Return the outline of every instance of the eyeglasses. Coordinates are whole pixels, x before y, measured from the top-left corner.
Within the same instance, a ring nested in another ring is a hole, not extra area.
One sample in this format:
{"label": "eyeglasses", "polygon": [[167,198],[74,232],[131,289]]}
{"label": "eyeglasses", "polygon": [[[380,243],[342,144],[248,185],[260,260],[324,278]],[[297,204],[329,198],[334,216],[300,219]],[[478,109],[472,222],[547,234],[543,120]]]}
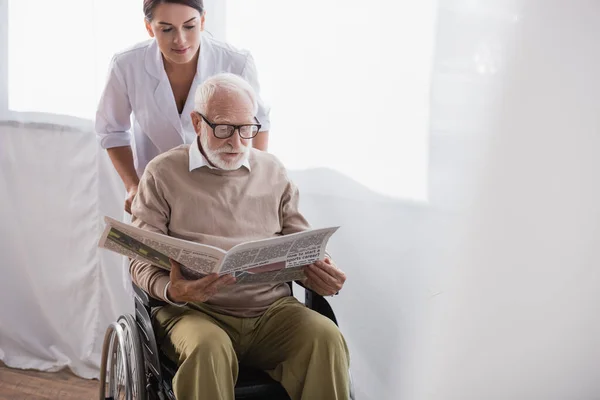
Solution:
{"label": "eyeglasses", "polygon": [[201,113],[197,113],[212,129],[215,137],[221,139],[226,139],[230,137],[234,134],[237,128],[239,134],[242,139],[250,139],[255,137],[258,133],[261,127],[257,118],[255,116],[254,118],[258,124],[245,124],[241,125],[221,124],[215,124],[211,122]]}

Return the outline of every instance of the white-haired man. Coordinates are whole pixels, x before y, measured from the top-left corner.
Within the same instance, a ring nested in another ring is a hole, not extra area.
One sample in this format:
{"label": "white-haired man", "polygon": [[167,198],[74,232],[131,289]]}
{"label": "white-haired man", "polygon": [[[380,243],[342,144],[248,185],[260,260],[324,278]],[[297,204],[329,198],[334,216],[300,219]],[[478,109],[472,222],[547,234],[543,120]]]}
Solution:
{"label": "white-haired man", "polygon": [[[173,382],[177,399],[233,399],[239,361],[265,370],[284,387],[292,399],[347,399],[349,395],[349,358],[347,346],[339,330],[330,320],[307,308],[293,297],[287,284],[232,285],[234,277],[211,275],[195,281],[183,279],[179,265],[173,263],[171,273],[140,261],[132,261],[130,271],[134,282],[154,297],[170,303],[156,313],[157,335],[166,352],[178,362],[179,368]],[[147,167],[141,179],[137,196],[132,206],[133,224],[144,229],[228,249],[243,241],[293,233],[308,229],[309,225],[298,209],[298,191],[287,175],[284,167],[274,156],[249,147],[250,141],[260,130],[260,121],[256,120],[257,102],[253,88],[239,77],[231,74],[219,74],[208,79],[197,89],[192,119],[198,137],[194,144],[180,146],[155,158]],[[330,259],[307,266],[304,285],[322,295],[331,295],[340,290],[346,278]]]}

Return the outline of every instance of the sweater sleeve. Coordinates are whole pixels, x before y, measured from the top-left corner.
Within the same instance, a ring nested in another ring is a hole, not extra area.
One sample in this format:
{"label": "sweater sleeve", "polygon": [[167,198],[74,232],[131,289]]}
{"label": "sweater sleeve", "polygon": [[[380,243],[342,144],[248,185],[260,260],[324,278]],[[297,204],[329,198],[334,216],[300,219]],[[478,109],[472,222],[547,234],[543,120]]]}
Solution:
{"label": "sweater sleeve", "polygon": [[282,199],[280,209],[282,224],[282,234],[285,235],[304,231],[310,229],[310,225],[299,210],[299,192],[294,183],[288,180]]}
{"label": "sweater sleeve", "polygon": [[[132,205],[132,225],[142,229],[162,234],[168,234],[168,224],[170,213],[170,208],[159,184],[150,169],[147,169],[143,175],[139,185],[137,194]],[[165,297],[165,289],[170,280],[168,271],[145,262],[132,259],[130,262],[130,272],[133,282],[139,287],[155,298],[164,301],[169,301]]]}

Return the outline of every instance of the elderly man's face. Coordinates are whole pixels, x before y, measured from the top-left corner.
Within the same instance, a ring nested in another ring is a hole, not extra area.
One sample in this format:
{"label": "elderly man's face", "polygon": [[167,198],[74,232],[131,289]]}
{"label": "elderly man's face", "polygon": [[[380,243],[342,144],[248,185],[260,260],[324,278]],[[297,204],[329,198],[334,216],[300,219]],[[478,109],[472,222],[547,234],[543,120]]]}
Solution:
{"label": "elderly man's face", "polygon": [[[202,148],[209,162],[218,168],[226,170],[235,170],[241,167],[248,157],[251,139],[242,139],[237,129],[230,138],[222,139],[215,137],[213,130],[198,114],[193,114],[194,125],[201,142]],[[254,107],[249,97],[242,93],[229,91],[221,89],[214,93],[207,105],[206,116],[207,120],[214,124],[226,124],[239,125],[256,123],[254,116]]]}

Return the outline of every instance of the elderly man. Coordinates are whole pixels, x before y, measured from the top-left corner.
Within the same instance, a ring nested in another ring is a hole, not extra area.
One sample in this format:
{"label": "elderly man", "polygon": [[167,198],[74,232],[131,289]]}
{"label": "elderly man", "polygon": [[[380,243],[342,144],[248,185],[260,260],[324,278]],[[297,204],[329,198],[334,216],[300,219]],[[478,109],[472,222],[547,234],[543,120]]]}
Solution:
{"label": "elderly man", "polygon": [[[347,346],[339,330],[330,320],[307,308],[293,297],[286,283],[273,284],[235,285],[233,276],[210,275],[198,280],[184,280],[179,265],[173,262],[170,276],[166,271],[139,261],[132,261],[130,268],[133,281],[152,296],[171,304],[160,309],[156,315],[157,335],[165,350],[180,366],[173,382],[177,399],[233,399],[239,361],[265,370],[284,387],[292,399],[347,399],[349,395],[349,358]],[[260,121],[256,120],[257,99],[252,87],[237,75],[219,74],[208,79],[197,89],[192,119],[198,138],[193,144],[180,146],[155,158],[147,167],[141,180],[138,193],[132,206],[133,224],[144,229],[227,249],[244,241],[294,233],[308,229],[309,225],[298,209],[298,191],[287,175],[284,167],[273,155],[250,148],[250,141],[260,130]],[[322,295],[333,295],[342,287],[346,276],[327,258],[305,268],[306,278],[301,284]]]}

